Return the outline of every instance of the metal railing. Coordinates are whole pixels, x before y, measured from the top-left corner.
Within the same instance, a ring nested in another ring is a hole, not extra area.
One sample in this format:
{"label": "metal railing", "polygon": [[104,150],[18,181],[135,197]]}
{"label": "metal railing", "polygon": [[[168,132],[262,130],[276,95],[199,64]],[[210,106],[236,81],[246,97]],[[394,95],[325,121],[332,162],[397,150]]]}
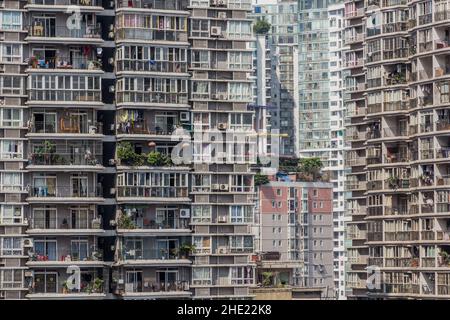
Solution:
{"label": "metal railing", "polygon": [[158,293],[171,292],[181,292],[189,290],[189,281],[170,281],[166,282],[153,282],[149,283],[144,286],[142,282],[125,283],[125,293],[137,293],[154,292]]}
{"label": "metal railing", "polygon": [[87,6],[101,6],[101,3],[97,3],[101,0],[28,0],[29,5],[30,4],[39,5],[50,5],[48,6],[55,5],[68,5]]}
{"label": "metal railing", "polygon": [[[64,123],[62,123],[64,119],[59,122],[59,127],[56,122],[33,121],[30,128],[30,132],[35,133],[69,133],[86,134],[91,133],[89,134],[99,133],[103,132],[103,123],[99,122],[93,122],[89,120],[83,123],[78,123],[70,125],[70,124],[66,127]],[[68,118],[67,121],[71,121]]]}
{"label": "metal railing", "polygon": [[180,73],[186,73],[188,68],[187,62],[178,62],[164,61],[142,60],[120,60],[120,58],[117,62],[117,72],[128,71],[136,71],[143,72],[143,71],[150,72],[157,72]]}
{"label": "metal railing", "polygon": [[53,186],[33,186],[29,187],[29,197],[40,197],[44,198],[53,197],[69,197],[82,198],[97,197],[101,197],[103,193],[101,186],[95,187],[88,186],[82,187],[81,185],[78,189],[71,186]]}
{"label": "metal railing", "polygon": [[101,90],[70,90],[48,89],[40,89],[30,88],[30,95],[29,99],[32,101],[55,101],[68,102],[72,101],[77,102],[101,102]]}
{"label": "metal railing", "polygon": [[150,249],[131,249],[123,248],[119,254],[121,260],[125,261],[132,260],[167,260],[187,258],[187,255],[180,253],[180,249],[176,247],[169,249],[156,249],[158,248]]}
{"label": "metal railing", "polygon": [[30,225],[32,229],[101,229],[101,222],[99,218],[95,219],[89,218],[82,219],[78,219],[74,221],[69,217],[63,219],[49,218],[32,218],[30,221]]}
{"label": "metal railing", "polygon": [[180,92],[178,93],[151,92],[142,92],[119,91],[117,94],[117,103],[151,103],[174,104],[188,104],[188,94]]}
{"label": "metal railing", "polygon": [[69,29],[65,26],[44,27],[44,26],[32,23],[32,25],[29,30],[29,37],[39,37],[62,38],[101,38],[101,29],[100,25],[88,26],[84,25],[79,29]]}
{"label": "metal railing", "polygon": [[187,10],[188,0],[120,0],[116,2],[118,8],[134,8],[149,9],[172,10]]}
{"label": "metal railing", "polygon": [[98,165],[102,163],[102,155],[95,155],[88,153],[84,152],[74,153],[61,153],[31,153],[31,164],[36,165],[78,165],[93,166]]}
{"label": "metal railing", "polygon": [[44,59],[34,59],[30,62],[31,68],[36,69],[71,69],[94,70],[101,70],[102,64],[101,60],[85,58],[83,57],[66,57],[58,56]]}
{"label": "metal railing", "polygon": [[117,186],[117,197],[156,197],[173,198],[177,198],[188,197],[188,187],[177,187],[173,186],[161,187],[134,186]]}

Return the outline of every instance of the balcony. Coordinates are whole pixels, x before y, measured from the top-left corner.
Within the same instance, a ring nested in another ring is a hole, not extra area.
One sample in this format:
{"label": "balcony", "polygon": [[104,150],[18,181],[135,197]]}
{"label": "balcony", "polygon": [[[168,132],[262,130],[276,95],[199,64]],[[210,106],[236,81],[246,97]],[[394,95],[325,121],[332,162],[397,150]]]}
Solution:
{"label": "balcony", "polygon": [[398,59],[407,58],[409,53],[409,49],[407,47],[405,48],[398,48],[394,50],[387,50],[383,51],[383,60],[389,60]]}
{"label": "balcony", "polygon": [[180,92],[178,93],[154,92],[141,92],[121,91],[117,91],[117,103],[122,104],[131,104],[129,105],[138,104],[158,104],[170,108],[170,105],[185,105],[187,109],[188,97],[187,93]]}
{"label": "balcony", "polygon": [[436,131],[445,131],[450,130],[450,119],[445,119],[447,120],[438,120],[436,123]]}
{"label": "balcony", "polygon": [[187,11],[188,0],[117,0],[117,8],[132,8],[145,9],[164,10]]}
{"label": "balcony", "polygon": [[28,72],[44,72],[67,71],[74,71],[78,70],[93,71],[102,71],[102,61],[94,58],[80,57],[71,57],[57,56],[55,57],[47,57],[44,59],[39,59],[35,57],[31,57],[29,63],[30,69],[28,69]]}
{"label": "balcony", "polygon": [[359,157],[355,158],[347,159],[345,161],[346,166],[365,166],[366,164],[366,158],[364,157]]}
{"label": "balcony", "polygon": [[382,3],[383,8],[385,8],[393,6],[398,6],[405,5],[407,4],[407,0],[383,0]]}
{"label": "balcony", "polygon": [[400,22],[396,22],[383,24],[383,32],[384,34],[388,33],[401,32],[407,31],[407,23],[406,21],[402,21]]}
{"label": "balcony", "polygon": [[419,15],[418,18],[418,25],[422,25],[431,23],[432,21],[432,13],[427,13],[429,14]]}
{"label": "balcony", "polygon": [[88,9],[91,7],[98,7],[102,8],[101,0],[28,0],[28,4],[24,7],[30,10],[38,8],[47,9],[51,9],[51,7],[70,6],[78,6],[84,9]]}
{"label": "balcony", "polygon": [[404,111],[409,109],[409,101],[386,101],[383,103],[384,107],[384,111],[387,112]]}
{"label": "balcony", "polygon": [[385,267],[405,268],[411,268],[409,267],[415,268],[419,267],[419,259],[417,258],[385,258]]}
{"label": "balcony", "polygon": [[419,232],[417,231],[397,231],[395,232],[385,232],[384,237],[385,235],[385,241],[410,241],[419,240]]}
{"label": "balcony", "polygon": [[345,189],[349,191],[362,191],[366,190],[366,181],[345,181]]}
{"label": "balcony", "polygon": [[143,283],[142,281],[132,282],[126,282],[124,290],[120,290],[119,293],[124,299],[135,299],[140,297],[157,298],[188,298],[193,294],[189,290],[189,281],[168,280],[164,282],[160,281],[148,282]]}
{"label": "balcony", "polygon": [[384,156],[384,163],[400,163],[407,162],[409,161],[409,157],[407,153],[403,152],[392,152],[394,153],[390,153]]}
{"label": "balcony", "polygon": [[172,73],[188,73],[188,67],[187,62],[180,61],[180,62],[165,61],[147,60],[143,60],[131,59],[127,60],[123,59],[119,59],[117,62],[117,73],[138,72],[149,72]]}
{"label": "balcony", "polygon": [[60,43],[64,42],[73,43],[78,43],[82,44],[84,43],[99,44],[103,43],[101,36],[101,28],[100,24],[94,25],[82,25],[80,29],[69,29],[65,26],[45,26],[38,23],[32,23],[29,30],[28,37],[25,39],[30,42],[34,42],[38,43],[42,42],[51,43]]}
{"label": "balcony", "polygon": [[449,20],[450,18],[450,10],[446,9],[447,10],[443,9],[445,10],[436,10],[434,14],[435,21],[437,22],[445,20]]}
{"label": "balcony", "polygon": [[431,51],[433,48],[433,41],[428,41],[419,43],[419,53],[422,53]]}
{"label": "balcony", "polygon": [[353,18],[360,17],[364,16],[365,13],[364,8],[358,8],[352,11],[346,11],[345,14],[345,18],[349,19]]}
{"label": "balcony", "polygon": [[384,286],[384,292],[388,294],[420,294],[420,285],[418,284],[409,284],[405,283],[401,284],[392,284],[386,283],[382,286]]}
{"label": "balcony", "polygon": [[116,33],[116,41],[119,42],[132,40],[149,41],[162,41],[188,43],[188,35],[186,31],[178,30],[180,31],[164,30],[153,29],[145,28],[133,28],[119,27]]}
{"label": "balcony", "polygon": [[29,221],[30,225],[29,229],[27,230],[27,234],[40,235],[100,235],[104,233],[102,226],[101,218],[99,217],[92,218],[94,215],[85,216],[79,219],[74,216],[52,217],[45,218],[43,217],[34,217]]}
{"label": "balcony", "polygon": [[[56,252],[56,247],[52,246],[52,250],[44,252],[39,248],[35,247],[33,251],[29,253],[29,259],[26,266],[33,267],[60,267],[64,268],[70,265],[77,265],[87,267],[89,266],[94,267],[101,267],[105,263],[102,261],[103,257],[101,252],[96,246],[91,246],[90,250],[79,251],[75,251],[68,249],[59,249]],[[59,246],[62,247],[62,242],[58,241]],[[70,248],[70,241],[68,244]]]}
{"label": "balcony", "polygon": [[354,131],[352,132],[348,132],[346,135],[346,139],[349,141],[354,141],[365,140],[365,134],[364,132]]}
{"label": "balcony", "polygon": [[409,213],[408,207],[406,206],[399,206],[393,207],[389,206],[385,206],[384,209],[384,215],[388,216],[393,215],[408,215]]}
{"label": "balcony", "polygon": [[117,193],[118,201],[122,201],[127,202],[131,201],[144,202],[152,202],[156,201],[158,202],[163,201],[169,203],[186,203],[190,202],[188,187],[181,187],[169,186],[163,187],[157,186],[153,187],[147,186],[123,186],[119,185],[117,188]]}
{"label": "balcony", "polygon": [[72,186],[62,186],[53,184],[49,185],[31,186],[29,189],[29,193],[27,201],[31,202],[40,203],[61,202],[65,201],[69,203],[81,203],[85,202],[92,203],[100,203],[104,201],[103,196],[103,191],[101,186],[95,187],[89,186],[91,187],[86,186],[79,188],[75,188]]}
{"label": "balcony", "polygon": [[71,117],[65,118],[60,115],[60,121],[57,125],[56,121],[41,121],[35,120],[30,123],[28,136],[46,136],[44,135],[54,136],[55,134],[76,135],[90,135],[84,138],[95,137],[96,134],[101,134],[103,131],[103,123],[99,122],[94,122],[88,119],[84,121],[80,119],[72,118]]}
{"label": "balcony", "polygon": [[123,248],[119,253],[119,264],[129,265],[149,265],[147,266],[156,265],[185,265],[187,266],[191,264],[191,262],[188,258],[188,254],[184,252],[180,252],[180,247],[174,247],[170,249],[131,249]]}

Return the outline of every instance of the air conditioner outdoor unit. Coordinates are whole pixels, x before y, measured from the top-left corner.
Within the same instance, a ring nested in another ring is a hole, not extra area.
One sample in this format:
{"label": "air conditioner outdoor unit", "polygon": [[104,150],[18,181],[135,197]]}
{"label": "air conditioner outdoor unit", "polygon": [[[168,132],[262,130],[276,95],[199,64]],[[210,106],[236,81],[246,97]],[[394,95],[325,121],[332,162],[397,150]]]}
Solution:
{"label": "air conditioner outdoor unit", "polygon": [[115,88],[112,84],[110,87],[109,85],[109,91],[110,93],[114,93],[115,92]]}
{"label": "air conditioner outdoor unit", "polygon": [[212,184],[211,186],[211,190],[220,190],[220,188],[219,184]]}
{"label": "air conditioner outdoor unit", "polygon": [[116,193],[116,189],[114,188],[110,188],[110,194],[113,195]]}
{"label": "air conditioner outdoor unit", "polygon": [[226,100],[226,95],[224,94],[219,94],[218,96],[218,100]]}
{"label": "air conditioner outdoor unit", "polygon": [[212,96],[211,96],[213,100],[218,100],[219,99],[219,95],[217,94],[212,94]]}
{"label": "air conditioner outdoor unit", "polygon": [[189,112],[180,112],[180,121],[184,122],[189,121],[190,116]]}
{"label": "air conditioner outdoor unit", "polygon": [[227,123],[219,123],[218,125],[218,129],[221,130],[225,130],[227,127]]}
{"label": "air conditioner outdoor unit", "polygon": [[89,126],[89,133],[92,134],[96,134],[97,132],[97,127],[95,126]]}
{"label": "air conditioner outdoor unit", "polygon": [[227,217],[225,216],[219,216],[218,218],[218,222],[221,223],[226,223],[227,221]]}
{"label": "air conditioner outdoor unit", "polygon": [[228,184],[220,184],[220,189],[221,191],[225,191],[228,190],[229,186],[228,188]]}
{"label": "air conditioner outdoor unit", "polygon": [[218,12],[218,18],[221,19],[226,19],[227,17],[227,13],[225,12]]}
{"label": "air conditioner outdoor unit", "polygon": [[180,218],[190,218],[190,209],[180,209]]}
{"label": "air conditioner outdoor unit", "polygon": [[221,27],[220,27],[214,26],[216,27],[211,27],[211,36],[221,36],[222,32],[222,31]]}
{"label": "air conditioner outdoor unit", "polygon": [[23,248],[24,247],[29,247],[27,248],[33,247],[33,239],[29,238],[24,238],[22,241]]}

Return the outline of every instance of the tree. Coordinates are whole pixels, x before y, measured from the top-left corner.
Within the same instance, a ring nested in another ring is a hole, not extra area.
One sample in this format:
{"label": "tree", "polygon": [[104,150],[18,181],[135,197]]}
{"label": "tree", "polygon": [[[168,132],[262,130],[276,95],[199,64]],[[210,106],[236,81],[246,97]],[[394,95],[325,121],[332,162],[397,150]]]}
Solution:
{"label": "tree", "polygon": [[317,179],[323,166],[322,162],[321,162],[320,158],[316,157],[312,158],[301,158],[299,161],[299,165],[300,171],[304,174],[312,176],[313,181]]}
{"label": "tree", "polygon": [[254,182],[255,186],[258,186],[269,183],[269,179],[267,175],[263,175],[259,173],[256,173],[254,178]]}
{"label": "tree", "polygon": [[266,34],[270,31],[271,25],[270,23],[265,20],[265,18],[261,19],[258,19],[254,25],[254,27],[253,29],[256,34]]}

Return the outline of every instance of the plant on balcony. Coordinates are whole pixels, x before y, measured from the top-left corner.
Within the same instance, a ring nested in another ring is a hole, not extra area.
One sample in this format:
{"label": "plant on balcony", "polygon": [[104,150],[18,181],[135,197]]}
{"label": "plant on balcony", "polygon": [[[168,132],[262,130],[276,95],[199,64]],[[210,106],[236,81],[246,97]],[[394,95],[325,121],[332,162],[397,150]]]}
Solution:
{"label": "plant on balcony", "polygon": [[264,272],[262,273],[263,279],[262,285],[265,287],[271,286],[272,282],[273,273],[271,272]]}
{"label": "plant on balcony", "polygon": [[397,189],[399,186],[399,181],[398,177],[392,176],[390,176],[387,180],[389,187],[389,188],[393,189]]}
{"label": "plant on balcony", "polygon": [[118,159],[127,163],[133,163],[136,158],[136,153],[135,153],[133,145],[129,142],[122,142],[118,144],[117,149],[117,155]]}
{"label": "plant on balcony", "polygon": [[166,155],[156,151],[151,151],[147,156],[147,163],[151,166],[171,166],[172,164],[172,162],[170,156]]}
{"label": "plant on balcony", "polygon": [[118,220],[118,222],[117,224],[119,229],[135,229],[136,227],[134,223],[131,218],[129,216],[125,214],[121,214]]}
{"label": "plant on balcony", "polygon": [[174,248],[170,250],[171,257],[175,257],[173,258],[178,259],[179,255],[179,250],[178,248]]}
{"label": "plant on balcony", "polygon": [[68,286],[67,281],[64,281],[62,285],[63,293],[63,294],[67,294],[69,293],[69,289]]}
{"label": "plant on balcony", "polygon": [[439,254],[441,258],[441,266],[444,265],[449,265],[450,263],[450,256],[446,251],[443,251],[439,252]]}
{"label": "plant on balcony", "polygon": [[179,252],[180,252],[183,259],[186,259],[189,255],[193,254],[192,253],[195,249],[196,248],[194,244],[183,243],[179,248]]}
{"label": "plant on balcony", "polygon": [[268,33],[270,31],[271,25],[265,18],[261,19],[258,19],[254,25],[253,28],[254,32],[257,34],[263,35]]}
{"label": "plant on balcony", "polygon": [[323,164],[319,157],[314,157],[312,158],[303,158],[299,160],[298,164],[300,172],[300,173],[304,175],[304,177],[311,177],[312,181],[316,181],[320,176],[321,170],[323,166]]}
{"label": "plant on balcony", "polygon": [[101,279],[97,277],[87,285],[84,289],[84,291],[90,294],[93,293],[100,293],[102,292],[104,280]]}
{"label": "plant on balcony", "polygon": [[258,186],[263,185],[269,183],[269,179],[267,175],[263,175],[259,173],[256,173],[254,178],[254,182],[255,186]]}

